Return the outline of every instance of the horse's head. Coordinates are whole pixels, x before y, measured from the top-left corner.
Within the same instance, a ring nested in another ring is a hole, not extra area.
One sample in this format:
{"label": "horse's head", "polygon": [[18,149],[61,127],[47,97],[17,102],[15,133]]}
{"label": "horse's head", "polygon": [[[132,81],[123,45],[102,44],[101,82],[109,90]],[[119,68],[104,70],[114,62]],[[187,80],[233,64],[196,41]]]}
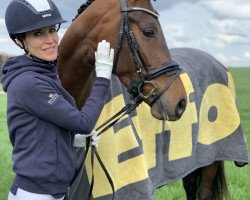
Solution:
{"label": "horse's head", "polygon": [[[83,47],[79,47],[79,43],[83,45],[88,46],[87,50],[95,50],[98,42],[104,39],[110,41],[111,45],[116,51],[114,63],[114,72],[128,89],[132,96],[138,100],[142,100],[151,106],[151,111],[153,116],[158,119],[176,120],[180,118],[186,107],[186,92],[180,77],[180,66],[175,62],[171,60],[171,56],[169,51],[158,19],[158,15],[149,0],[95,0],[84,13],[77,18],[73,24],[74,31],[79,30],[81,37],[77,36],[79,39],[78,48],[83,49]],[[88,62],[93,62],[94,58],[91,56]],[[71,35],[70,28],[65,35]],[[78,59],[82,59],[80,56]]]}

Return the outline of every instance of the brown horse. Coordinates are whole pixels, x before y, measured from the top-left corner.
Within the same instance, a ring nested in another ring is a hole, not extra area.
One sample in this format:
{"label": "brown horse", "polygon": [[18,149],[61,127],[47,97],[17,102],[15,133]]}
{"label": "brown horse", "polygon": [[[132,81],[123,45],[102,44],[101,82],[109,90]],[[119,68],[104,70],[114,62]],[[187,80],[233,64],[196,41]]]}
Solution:
{"label": "brown horse", "polygon": [[[171,60],[171,56],[167,47],[160,24],[158,20],[158,15],[153,8],[150,1],[141,0],[135,1],[129,1],[129,6],[133,6],[134,10],[129,10],[125,2],[122,9],[127,10],[121,15],[119,0],[97,0],[92,2],[88,9],[75,19],[63,38],[60,45],[59,73],[62,84],[76,100],[77,106],[81,107],[90,93],[92,83],[94,75],[94,55],[98,42],[104,39],[110,42],[112,47],[116,49],[116,57],[114,63],[114,71],[125,87],[129,87],[132,95],[135,97],[139,95],[141,99],[151,106],[152,115],[158,119],[176,120],[180,118],[185,109],[186,103],[186,93],[182,82],[179,76],[180,70],[179,66]],[[118,35],[119,32],[124,34]],[[128,20],[128,12],[130,13]]]}
{"label": "brown horse", "polygon": [[[104,39],[110,42],[112,47],[116,49],[116,56],[114,64],[114,70],[115,74],[134,97],[140,96],[142,100],[151,106],[151,113],[155,118],[160,119],[176,120],[180,118],[185,109],[186,101],[186,93],[182,82],[179,76],[179,68],[171,60],[171,56],[165,41],[161,27],[158,20],[158,15],[152,6],[149,0],[128,0],[128,6],[126,0],[90,0],[79,9],[79,14],[65,34],[60,44],[59,75],[62,84],[69,93],[74,97],[79,108],[83,105],[90,92],[92,83],[95,75],[94,64],[95,60],[94,55],[98,42]],[[225,179],[223,175],[223,167],[220,162],[216,162],[211,165],[197,170],[184,178],[183,183],[187,195],[187,199],[191,199],[195,200],[199,191],[198,199],[216,199],[211,195],[214,190],[213,183],[219,183],[219,196],[226,193]],[[201,175],[200,182],[201,187],[197,188],[197,179]]]}

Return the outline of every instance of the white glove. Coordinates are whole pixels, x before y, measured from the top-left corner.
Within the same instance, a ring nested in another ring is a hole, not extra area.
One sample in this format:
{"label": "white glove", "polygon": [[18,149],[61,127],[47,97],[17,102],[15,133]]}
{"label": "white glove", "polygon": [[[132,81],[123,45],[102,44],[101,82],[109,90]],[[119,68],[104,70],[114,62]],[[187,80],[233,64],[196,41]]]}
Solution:
{"label": "white glove", "polygon": [[113,67],[114,51],[114,49],[110,48],[110,43],[105,40],[102,40],[104,41],[98,43],[97,51],[95,53],[95,64],[96,76],[99,77],[103,77],[109,79],[111,78],[112,71]]}
{"label": "white glove", "polygon": [[94,129],[90,134],[84,135],[86,134],[76,134],[74,140],[73,146],[76,147],[86,147],[86,138],[91,137],[91,142],[92,146],[94,146],[98,147],[99,139],[100,141],[100,136],[98,136],[96,131]]}
{"label": "white glove", "polygon": [[100,138],[100,136],[98,136],[97,132],[93,130],[92,133],[94,133],[91,137],[91,142],[92,146],[98,147],[99,142]]}

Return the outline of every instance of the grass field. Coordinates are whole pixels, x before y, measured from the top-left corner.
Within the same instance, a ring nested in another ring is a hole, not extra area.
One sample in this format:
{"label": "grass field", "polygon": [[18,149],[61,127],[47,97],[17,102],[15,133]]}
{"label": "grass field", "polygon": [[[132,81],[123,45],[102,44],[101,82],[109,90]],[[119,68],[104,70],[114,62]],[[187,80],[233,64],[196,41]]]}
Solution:
{"label": "grass field", "polygon": [[[6,200],[8,192],[10,186],[14,175],[11,169],[12,168],[11,153],[12,148],[9,141],[6,125],[6,116],[5,112],[6,106],[6,95],[3,95],[1,91],[1,85],[0,87],[0,143],[1,141],[0,150],[0,200]],[[240,115],[243,126],[247,139],[248,146],[250,146],[250,68],[230,68],[235,82],[237,96],[239,108]],[[246,200],[250,199],[250,194],[249,190],[250,186],[250,167],[248,166],[241,168],[236,167],[233,163],[228,161],[226,164],[226,175],[229,189],[233,200]],[[156,191],[155,198],[157,200],[185,200],[185,194],[183,189],[181,180],[175,182],[161,188]]]}

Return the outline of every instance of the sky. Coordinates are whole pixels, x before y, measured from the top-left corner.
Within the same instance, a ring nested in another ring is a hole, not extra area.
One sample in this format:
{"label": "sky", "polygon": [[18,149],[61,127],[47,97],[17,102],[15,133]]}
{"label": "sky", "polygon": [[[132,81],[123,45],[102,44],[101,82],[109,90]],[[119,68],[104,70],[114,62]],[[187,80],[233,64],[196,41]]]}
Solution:
{"label": "sky", "polygon": [[[242,66],[250,66],[250,0],[157,0],[151,2],[160,15],[160,22],[169,48],[182,47],[196,48],[207,52],[216,58],[226,66],[231,66],[235,67]],[[11,0],[0,0],[0,53],[15,55],[23,53],[10,39],[6,30],[4,17],[6,8],[10,1]],[[64,23],[59,33],[61,38],[70,24],[71,20],[75,17],[77,10],[86,0],[59,0],[54,1],[59,8],[63,17],[69,22],[65,24]]]}

